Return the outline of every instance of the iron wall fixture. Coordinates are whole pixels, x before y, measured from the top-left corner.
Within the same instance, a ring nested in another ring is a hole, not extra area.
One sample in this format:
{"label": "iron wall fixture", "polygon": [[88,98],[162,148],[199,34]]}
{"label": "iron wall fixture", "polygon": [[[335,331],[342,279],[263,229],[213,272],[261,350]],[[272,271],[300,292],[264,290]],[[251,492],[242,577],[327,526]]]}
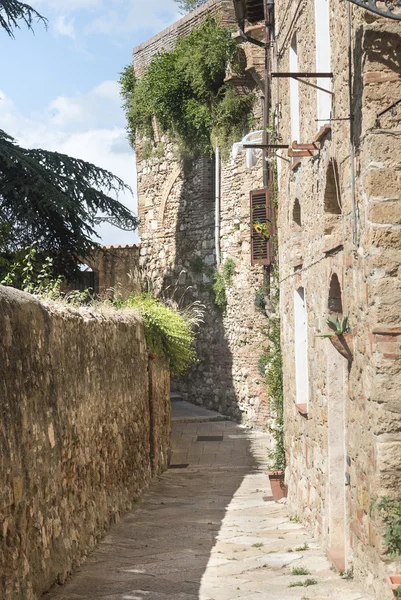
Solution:
{"label": "iron wall fixture", "polygon": [[383,16],[390,19],[397,20],[401,20],[401,0],[347,0],[354,4],[367,10],[378,15]]}
{"label": "iron wall fixture", "polygon": [[106,222],[116,227],[121,230],[128,231],[135,231],[137,228],[137,222],[128,218],[123,220],[117,217],[93,217],[94,224],[98,225]]}

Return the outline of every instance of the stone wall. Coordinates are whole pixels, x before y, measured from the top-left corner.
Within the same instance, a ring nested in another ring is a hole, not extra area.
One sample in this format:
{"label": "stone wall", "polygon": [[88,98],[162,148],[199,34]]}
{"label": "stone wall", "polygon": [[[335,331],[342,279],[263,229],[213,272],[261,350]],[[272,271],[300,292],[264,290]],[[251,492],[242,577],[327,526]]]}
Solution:
{"label": "stone wall", "polygon": [[[286,445],[288,464],[286,475],[289,486],[289,506],[309,525],[324,544],[339,569],[353,569],[356,577],[379,599],[392,597],[382,578],[387,574],[399,571],[400,566],[388,560],[384,553],[384,525],[370,507],[375,497],[387,494],[398,497],[401,466],[400,400],[399,393],[401,368],[400,333],[401,198],[400,191],[400,116],[389,113],[377,121],[377,114],[401,96],[400,36],[399,23],[379,19],[354,6],[352,23],[353,81],[351,85],[355,155],[355,214],[352,199],[349,122],[348,49],[344,33],[347,29],[347,6],[332,2],[330,8],[331,67],[333,74],[332,117],[340,119],[321,129],[323,123],[318,123],[316,89],[299,83],[300,143],[320,142],[320,147],[313,156],[294,161],[285,150],[279,153],[279,232],[282,332],[284,364]],[[316,68],[314,3],[292,4],[280,0],[276,5],[276,30],[278,34],[278,71],[288,72],[291,37],[287,34],[293,18],[297,37],[299,71],[314,72]],[[336,351],[328,340],[316,336],[327,331],[326,318],[337,311],[350,317],[353,361],[349,362]],[[289,79],[282,79],[274,86],[273,99],[279,98],[276,114],[280,115],[279,132],[283,143],[291,144]],[[301,344],[307,356],[307,368],[297,375],[296,348]],[[306,344],[302,337],[302,306],[299,289],[305,292]],[[306,380],[306,391],[301,399],[296,392],[303,389]]]}
{"label": "stone wall", "polygon": [[[157,291],[164,290],[163,295],[173,295],[185,305],[197,299],[206,307],[205,322],[201,327],[197,344],[199,363],[192,368],[187,375],[173,381],[173,388],[188,400],[222,412],[231,416],[265,426],[268,412],[268,406],[263,378],[259,374],[257,363],[267,339],[263,330],[267,323],[265,315],[254,306],[255,290],[264,283],[263,267],[251,267],[250,252],[250,222],[249,191],[253,188],[260,188],[262,183],[261,161],[249,171],[245,170],[245,156],[241,153],[234,162],[228,158],[223,161],[221,172],[221,230],[220,243],[223,263],[227,258],[233,258],[236,267],[232,285],[228,290],[228,306],[225,314],[213,304],[210,291],[213,270],[216,266],[215,231],[215,164],[213,158],[205,157],[193,161],[181,162],[177,155],[177,150],[166,137],[155,139],[155,144],[162,142],[164,150],[163,157],[143,158],[143,140],[137,140],[138,206],[140,219],[140,265]],[[171,49],[178,37],[186,34],[210,14],[216,15],[224,25],[235,27],[235,18],[231,0],[210,0],[206,4],[134,50],[134,67],[138,77],[157,51]],[[255,90],[256,83],[249,74],[245,87]],[[256,110],[256,121],[261,117]]]}
{"label": "stone wall", "polygon": [[139,266],[139,260],[140,250],[137,245],[127,245],[115,246],[103,246],[97,249],[93,256],[89,257],[86,262],[93,270],[97,274],[98,280],[98,290],[100,297],[105,297],[111,295],[126,299],[131,292],[138,292],[141,288],[141,276]]}
{"label": "stone wall", "polygon": [[170,439],[169,375],[167,366],[157,361],[149,361],[142,323],[129,313],[95,314],[89,309],[63,309],[41,303],[30,295],[0,286],[0,387],[1,391],[0,434],[0,597],[4,600],[36,600],[56,582],[63,583],[74,568],[79,566],[108,528],[125,511],[130,509],[151,478],[167,467]]}

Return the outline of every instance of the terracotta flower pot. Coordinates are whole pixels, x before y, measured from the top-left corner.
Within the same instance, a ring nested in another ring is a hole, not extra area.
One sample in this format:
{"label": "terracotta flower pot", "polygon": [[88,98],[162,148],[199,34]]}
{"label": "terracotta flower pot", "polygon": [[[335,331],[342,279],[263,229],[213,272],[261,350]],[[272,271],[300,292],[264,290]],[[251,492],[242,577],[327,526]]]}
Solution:
{"label": "terracotta flower pot", "polygon": [[348,334],[330,336],[329,339],[332,344],[337,351],[349,361],[353,361],[352,340],[352,333],[346,333]]}
{"label": "terracotta flower pot", "polygon": [[277,502],[283,498],[287,497],[288,488],[284,483],[284,471],[267,471],[266,473],[268,474],[274,500]]}
{"label": "terracotta flower pot", "polygon": [[396,595],[396,591],[401,585],[401,574],[394,574],[396,575],[391,575],[387,576],[385,580],[394,594],[395,597]]}

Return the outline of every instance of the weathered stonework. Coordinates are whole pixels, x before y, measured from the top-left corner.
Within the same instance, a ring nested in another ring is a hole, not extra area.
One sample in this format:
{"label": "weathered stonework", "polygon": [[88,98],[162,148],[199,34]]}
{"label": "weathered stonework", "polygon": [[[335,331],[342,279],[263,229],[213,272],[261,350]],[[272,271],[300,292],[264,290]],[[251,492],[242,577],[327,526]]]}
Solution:
{"label": "weathered stonework", "polygon": [[4,600],[36,600],[56,582],[63,583],[74,568],[80,565],[112,522],[116,521],[121,513],[129,509],[153,477],[167,467],[170,444],[169,372],[166,365],[158,361],[149,361],[142,323],[130,313],[95,314],[89,309],[67,309],[41,303],[32,296],[0,286],[0,481],[0,597]]}
{"label": "weathered stonework", "polygon": [[[330,43],[332,79],[332,118],[346,119],[352,110],[355,151],[355,219],[352,203],[349,120],[335,120],[318,135],[322,124],[317,122],[317,92],[313,87],[299,83],[300,143],[321,142],[320,150],[294,164],[285,151],[279,151],[279,230],[282,336],[284,363],[286,448],[288,461],[286,476],[289,487],[289,505],[313,530],[342,569],[354,569],[354,574],[378,599],[391,598],[391,593],[382,580],[389,572],[399,572],[400,565],[384,556],[384,525],[370,507],[376,496],[389,495],[400,498],[399,480],[401,469],[400,446],[401,320],[401,234],[400,225],[401,203],[400,181],[401,115],[388,113],[377,121],[377,114],[400,97],[400,57],[401,37],[399,23],[377,18],[360,8],[353,7],[352,36],[353,70],[352,105],[350,110],[348,84],[347,3],[330,2]],[[298,71],[316,72],[315,14],[314,3],[302,3],[296,15],[298,3],[276,2],[276,24],[279,72],[288,72],[291,37],[287,33],[293,18],[297,35]],[[329,314],[338,312],[349,316],[352,332],[353,361],[348,363],[327,340],[315,336],[328,331],[325,321]],[[291,143],[290,79],[277,79],[272,99],[280,98],[276,113],[280,115],[279,134],[283,143]],[[307,356],[307,370],[297,374],[296,356],[300,344]],[[297,393],[302,387],[302,379],[306,379],[306,391],[301,399]],[[303,317],[306,321],[306,341],[302,340]],[[299,309],[302,304],[300,288],[304,295],[305,312]]]}
{"label": "weathered stonework", "polygon": [[106,297],[111,295],[125,300],[130,293],[140,291],[141,287],[141,277],[139,265],[140,248],[136,245],[123,245],[121,246],[102,246],[90,257],[85,262],[90,266],[97,275],[98,279],[98,292],[101,297]]}
{"label": "weathered stonework", "polygon": [[[143,155],[143,140],[137,140],[138,199],[140,223],[140,265],[159,292],[163,288],[166,295],[173,293],[185,303],[197,300],[206,306],[205,321],[200,330],[197,345],[199,361],[185,376],[173,381],[173,389],[190,401],[221,411],[226,414],[263,426],[267,424],[268,406],[263,378],[259,373],[257,363],[267,341],[263,328],[267,323],[266,317],[254,304],[256,289],[264,284],[263,267],[251,267],[250,252],[250,223],[249,190],[262,187],[262,173],[261,158],[255,167],[246,171],[244,154],[240,154],[235,160],[224,159],[221,168],[221,225],[220,244],[223,263],[228,257],[234,260],[236,267],[232,285],[227,292],[228,305],[225,315],[213,304],[210,291],[211,271],[216,265],[215,232],[215,166],[213,158],[205,157],[184,164],[177,158],[177,151],[166,137],[155,139],[156,144],[162,143],[164,150],[162,158],[153,157],[145,159]],[[209,15],[216,15],[224,25],[235,27],[235,19],[231,0],[210,0],[206,4],[134,50],[134,65],[136,76],[141,76],[152,58],[158,51],[171,49],[178,38],[186,34]],[[246,85],[258,93],[255,82],[249,74]],[[260,111],[257,103],[256,118]]]}

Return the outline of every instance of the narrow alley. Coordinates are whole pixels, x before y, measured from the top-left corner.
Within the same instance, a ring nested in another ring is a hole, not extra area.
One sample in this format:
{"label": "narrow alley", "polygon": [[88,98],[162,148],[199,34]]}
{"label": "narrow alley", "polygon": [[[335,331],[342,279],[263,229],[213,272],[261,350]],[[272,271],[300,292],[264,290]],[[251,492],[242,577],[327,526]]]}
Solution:
{"label": "narrow alley", "polygon": [[44,596],[44,600],[229,600],[233,599],[260,600],[368,600],[353,581],[342,577],[332,570],[322,550],[295,517],[290,518],[285,506],[272,501],[269,479],[265,473],[269,441],[268,434],[249,430],[223,418],[219,415],[182,402],[173,402],[173,451],[170,469],[160,477],[144,495],[134,510],[114,526],[89,559],[65,586],[58,586]]}

